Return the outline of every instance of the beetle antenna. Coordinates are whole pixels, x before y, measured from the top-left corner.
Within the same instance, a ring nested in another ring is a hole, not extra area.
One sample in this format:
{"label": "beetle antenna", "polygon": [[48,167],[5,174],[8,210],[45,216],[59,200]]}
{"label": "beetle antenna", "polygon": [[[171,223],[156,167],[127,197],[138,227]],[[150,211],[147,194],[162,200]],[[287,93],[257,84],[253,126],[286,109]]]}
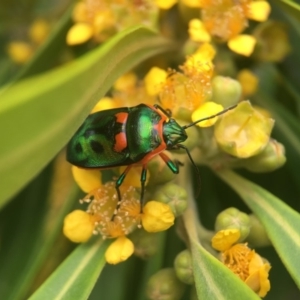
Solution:
{"label": "beetle antenna", "polygon": [[200,119],[194,122],[184,126],[182,126],[182,129],[185,129],[193,126],[198,123],[206,120],[211,119],[218,116],[223,114],[230,110],[234,109],[238,104],[231,106],[223,110],[216,114],[212,115],[211,116]]}
{"label": "beetle antenna", "polygon": [[179,148],[184,149],[186,152],[191,162],[197,173],[199,182],[199,185],[197,185],[197,192],[196,197],[198,197],[200,193],[201,185],[201,178],[199,169],[195,163],[191,155],[189,150],[188,149],[188,148],[181,144],[179,144],[175,145]]}

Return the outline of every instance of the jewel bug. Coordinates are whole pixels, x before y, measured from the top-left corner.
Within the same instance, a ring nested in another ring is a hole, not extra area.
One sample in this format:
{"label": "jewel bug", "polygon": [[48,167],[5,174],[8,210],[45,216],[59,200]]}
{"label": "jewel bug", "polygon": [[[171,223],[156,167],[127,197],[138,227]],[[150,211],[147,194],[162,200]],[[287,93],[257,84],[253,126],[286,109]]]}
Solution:
{"label": "jewel bug", "polygon": [[126,176],[133,165],[142,165],[141,180],[141,194],[140,199],[142,208],[148,162],[153,158],[158,155],[162,158],[172,172],[178,175],[179,171],[179,163],[171,160],[163,151],[170,150],[184,149],[193,165],[197,168],[188,149],[182,144],[188,137],[186,129],[202,121],[210,119],[220,115],[237,106],[235,105],[230,107],[218,113],[196,121],[184,126],[180,126],[178,122],[172,117],[169,112],[158,105],[152,105],[141,104],[133,107],[124,107],[95,112],[87,117],[87,118],[71,139],[67,146],[67,161],[76,166],[82,168],[89,168],[104,169],[122,166],[127,166],[125,170],[119,177],[116,182],[116,188],[119,201],[121,200],[120,187]]}

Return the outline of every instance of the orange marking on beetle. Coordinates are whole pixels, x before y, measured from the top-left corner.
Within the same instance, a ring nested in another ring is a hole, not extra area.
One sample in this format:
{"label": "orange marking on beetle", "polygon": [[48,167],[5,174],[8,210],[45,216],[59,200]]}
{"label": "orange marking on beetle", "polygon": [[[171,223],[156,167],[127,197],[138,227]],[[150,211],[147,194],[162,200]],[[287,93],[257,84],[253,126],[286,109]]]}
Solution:
{"label": "orange marking on beetle", "polygon": [[128,113],[124,112],[119,112],[121,113],[118,113],[114,116],[116,116],[116,121],[119,123],[126,124],[128,116]]}
{"label": "orange marking on beetle", "polygon": [[127,146],[127,140],[125,132],[121,132],[115,135],[115,140],[114,151],[119,152],[120,152],[126,148]]}

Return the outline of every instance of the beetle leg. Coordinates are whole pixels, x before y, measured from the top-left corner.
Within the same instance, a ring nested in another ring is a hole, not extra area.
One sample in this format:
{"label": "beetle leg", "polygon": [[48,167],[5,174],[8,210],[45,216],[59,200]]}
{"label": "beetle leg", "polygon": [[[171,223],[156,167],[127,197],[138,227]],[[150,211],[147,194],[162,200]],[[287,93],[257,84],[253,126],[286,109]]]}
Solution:
{"label": "beetle leg", "polygon": [[123,173],[120,175],[116,182],[115,187],[117,192],[118,198],[118,200],[116,208],[113,215],[112,219],[113,221],[113,219],[117,213],[118,210],[121,204],[121,196],[120,187],[122,184],[126,176],[130,169],[131,169],[132,165],[128,165],[130,166],[127,166]]}
{"label": "beetle leg", "polygon": [[159,153],[160,156],[164,161],[170,169],[174,174],[178,174],[179,172],[179,165],[178,161],[175,161],[175,162],[170,159],[167,155],[163,153]]}
{"label": "beetle leg", "polygon": [[141,178],[141,187],[140,204],[140,211],[142,214],[143,205],[144,207],[144,196],[145,184],[147,176],[147,166],[145,163],[142,167]]}
{"label": "beetle leg", "polygon": [[161,110],[168,118],[171,118],[172,116],[172,114],[171,110],[162,108],[160,105],[156,104],[152,105],[157,109]]}

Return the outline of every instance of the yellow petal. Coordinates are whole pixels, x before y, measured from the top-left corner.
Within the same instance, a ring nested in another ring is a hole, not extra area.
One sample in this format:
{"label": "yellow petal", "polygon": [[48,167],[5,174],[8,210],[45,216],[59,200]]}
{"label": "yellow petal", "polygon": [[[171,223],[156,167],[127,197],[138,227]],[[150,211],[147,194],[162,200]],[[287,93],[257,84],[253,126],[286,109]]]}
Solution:
{"label": "yellow petal", "polygon": [[270,4],[266,1],[252,1],[249,5],[250,12],[248,14],[248,18],[259,22],[263,22],[267,20],[269,16],[271,9]]}
{"label": "yellow petal", "polygon": [[144,79],[146,89],[148,94],[152,96],[157,95],[160,91],[162,87],[162,86],[165,82],[167,77],[167,72],[164,70],[157,67],[153,67],[146,75]]}
{"label": "yellow petal", "polygon": [[132,255],[134,251],[134,247],[133,243],[129,239],[124,236],[117,238],[108,248],[105,253],[105,257],[107,262],[110,264],[117,264],[126,260]]}
{"label": "yellow petal", "polygon": [[238,73],[237,78],[240,83],[242,87],[243,95],[248,95],[246,96],[252,95],[257,91],[258,85],[258,77],[254,75],[254,73],[247,69],[243,69]]}
{"label": "yellow petal", "polygon": [[142,219],[142,225],[145,230],[149,232],[157,232],[161,231],[166,230],[171,227],[174,223],[174,219],[175,219],[174,215],[169,205],[160,202],[154,201],[150,201],[144,206],[143,210]]}
{"label": "yellow petal", "polygon": [[93,190],[100,187],[102,185],[101,178],[101,174],[99,170],[91,169],[85,169],[79,168],[75,166],[72,166],[72,172],[74,179],[78,185],[84,192],[88,193]]}
{"label": "yellow petal", "polygon": [[203,0],[181,0],[181,4],[182,3],[185,5],[189,7],[196,8],[201,8],[202,6],[202,4]]}
{"label": "yellow petal", "polygon": [[77,23],[70,28],[67,34],[66,40],[68,45],[74,45],[81,44],[87,41],[92,37],[93,33],[93,29],[89,24],[85,23]]}
{"label": "yellow petal", "polygon": [[109,97],[103,97],[103,98],[99,100],[92,110],[91,113],[91,114],[96,112],[106,110],[115,108],[120,107],[121,103],[120,103],[114,99]]}
{"label": "yellow petal", "polygon": [[227,230],[222,230],[217,232],[212,239],[212,247],[217,250],[222,252],[227,250],[228,249],[235,243],[239,240],[240,236],[240,231],[237,229],[225,229]]}
{"label": "yellow petal", "polygon": [[129,72],[118,78],[116,82],[114,84],[114,88],[119,91],[127,91],[133,89],[136,85],[137,81],[137,77],[133,72]]}
{"label": "yellow petal", "polygon": [[211,37],[210,35],[204,26],[204,25],[200,19],[192,19],[189,23],[189,27],[188,31],[190,39],[196,42],[209,42],[211,41]]}
{"label": "yellow petal", "polygon": [[[211,116],[220,112],[223,110],[223,106],[214,102],[206,102],[203,104],[197,109],[193,112],[192,117],[192,121],[194,122],[201,119]],[[198,124],[197,122],[197,126],[202,127],[208,127],[214,125],[218,118],[219,117],[214,117],[214,118],[199,122]]]}
{"label": "yellow petal", "polygon": [[246,284],[255,292],[261,297],[264,297],[270,289],[270,282],[268,278],[269,274],[269,271],[271,268],[270,264],[263,261],[263,260],[259,255],[255,253],[255,254],[251,261],[249,265],[249,276],[245,281]]}
{"label": "yellow petal", "polygon": [[156,0],[154,1],[157,6],[161,9],[165,9],[165,10],[169,9],[176,4],[178,0]]}
{"label": "yellow petal", "polygon": [[66,216],[64,220],[63,232],[66,237],[72,241],[76,243],[86,242],[92,235],[94,228],[95,224],[92,216],[89,214],[81,210],[75,210]]}
{"label": "yellow petal", "polygon": [[228,42],[228,46],[232,51],[245,56],[250,56],[252,53],[256,44],[256,39],[252,36],[244,34],[242,34],[230,39]]}

